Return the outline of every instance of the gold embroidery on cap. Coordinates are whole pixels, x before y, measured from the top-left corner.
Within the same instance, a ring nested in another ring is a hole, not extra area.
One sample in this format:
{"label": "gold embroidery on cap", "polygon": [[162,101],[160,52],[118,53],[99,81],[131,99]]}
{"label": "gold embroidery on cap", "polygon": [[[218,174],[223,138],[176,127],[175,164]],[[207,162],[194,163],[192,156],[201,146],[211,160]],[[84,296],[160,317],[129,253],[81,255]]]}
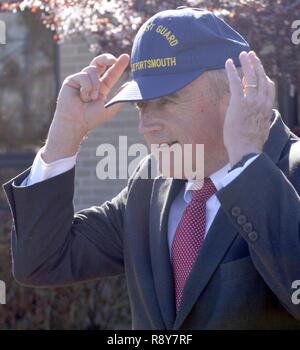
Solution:
{"label": "gold embroidery on cap", "polygon": [[168,28],[161,25],[160,25],[156,28],[156,32],[160,34],[167,39],[168,42],[170,46],[174,46],[178,44],[179,42],[175,35],[171,32]]}
{"label": "gold embroidery on cap", "polygon": [[132,64],[131,68],[133,72],[138,70],[156,68],[160,68],[167,67],[176,66],[176,57],[167,57],[163,58],[149,59],[138,61]]}
{"label": "gold embroidery on cap", "polygon": [[[162,25],[158,25],[156,28],[155,32],[161,35],[166,39],[170,46],[176,46],[179,42],[174,33],[166,27]],[[148,26],[147,24],[143,30],[143,33],[150,32],[151,32],[156,25],[155,23],[149,23]]]}

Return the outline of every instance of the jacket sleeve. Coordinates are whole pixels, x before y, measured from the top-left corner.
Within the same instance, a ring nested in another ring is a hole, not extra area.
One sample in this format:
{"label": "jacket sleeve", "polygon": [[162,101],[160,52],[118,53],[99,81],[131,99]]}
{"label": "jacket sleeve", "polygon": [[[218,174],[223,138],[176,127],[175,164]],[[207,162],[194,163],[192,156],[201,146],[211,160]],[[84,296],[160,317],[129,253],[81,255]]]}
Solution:
{"label": "jacket sleeve", "polygon": [[300,320],[300,305],[293,304],[292,297],[293,292],[292,283],[296,280],[300,280],[300,199],[299,195],[300,185],[300,166],[299,161],[294,160],[290,157],[288,161],[289,166],[287,171],[289,176],[285,175],[266,154],[262,154],[251,164],[234,180],[230,184],[219,191],[217,195],[222,207],[239,233],[247,241],[252,260],[257,270],[284,307],[296,318]]}
{"label": "jacket sleeve", "polygon": [[122,190],[116,197],[100,206],[94,206],[74,214],[73,201],[75,168],[57,176],[24,188],[19,186],[30,172],[30,168],[3,185],[9,203],[13,218],[12,237],[13,275],[18,282],[25,285],[45,287],[50,286],[58,286],[120,274],[124,273],[122,241],[123,223],[123,218],[127,197],[127,187]]}

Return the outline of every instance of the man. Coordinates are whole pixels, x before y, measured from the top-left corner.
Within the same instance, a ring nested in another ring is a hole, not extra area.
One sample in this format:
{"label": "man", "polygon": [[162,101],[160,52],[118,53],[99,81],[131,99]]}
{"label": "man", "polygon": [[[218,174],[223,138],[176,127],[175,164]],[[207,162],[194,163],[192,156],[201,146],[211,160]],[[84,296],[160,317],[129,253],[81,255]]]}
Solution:
{"label": "man", "polygon": [[[242,37],[223,21],[208,11],[188,8],[159,12],[142,26],[134,41],[131,60],[133,80],[119,91],[113,99],[106,104],[107,95],[127,66],[130,57],[124,54],[117,58],[107,53],[96,57],[86,69],[65,79],[59,95],[56,109],[45,146],[38,153],[33,166],[4,185],[14,220],[12,235],[13,271],[16,280],[27,286],[56,286],[125,273],[128,286],[134,329],[300,329],[300,307],[291,284],[300,279],[300,251],[299,234],[300,212],[300,141],[283,123],[278,112],[272,109],[275,91],[274,84],[266,75],[259,59]],[[122,102],[135,101],[140,111],[139,129],[149,144],[205,144],[203,188],[191,189],[198,180],[165,179],[159,176],[150,180],[141,179],[141,173],[149,168],[151,157],[146,157],[129,179],[128,184],[115,198],[99,207],[91,207],[74,215],[72,203],[74,188],[74,165],[80,142],[89,131],[114,117]]]}

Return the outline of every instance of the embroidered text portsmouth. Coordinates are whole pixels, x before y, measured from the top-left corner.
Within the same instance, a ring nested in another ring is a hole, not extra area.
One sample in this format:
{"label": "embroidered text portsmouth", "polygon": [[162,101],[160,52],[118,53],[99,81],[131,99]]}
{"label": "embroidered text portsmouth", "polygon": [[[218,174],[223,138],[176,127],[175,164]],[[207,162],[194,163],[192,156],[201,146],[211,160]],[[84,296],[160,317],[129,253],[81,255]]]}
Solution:
{"label": "embroidered text portsmouth", "polygon": [[132,64],[132,72],[139,70],[145,69],[158,68],[165,67],[169,67],[176,66],[176,57],[168,57],[164,58],[150,59],[142,60]]}

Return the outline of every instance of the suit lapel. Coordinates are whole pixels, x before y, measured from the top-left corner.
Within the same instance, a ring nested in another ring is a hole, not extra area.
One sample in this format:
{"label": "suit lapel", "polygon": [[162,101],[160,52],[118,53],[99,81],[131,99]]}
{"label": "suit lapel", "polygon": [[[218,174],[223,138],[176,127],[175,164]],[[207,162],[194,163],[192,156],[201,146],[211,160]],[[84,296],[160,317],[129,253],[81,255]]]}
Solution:
{"label": "suit lapel", "polygon": [[155,179],[151,198],[150,215],[150,246],[151,260],[155,287],[162,315],[167,329],[172,329],[174,323],[175,317],[174,290],[173,281],[173,275],[169,252],[168,241],[168,216],[171,204],[181,189],[184,184],[185,180],[177,180],[157,178]]}
{"label": "suit lapel", "polygon": [[237,235],[237,231],[236,231],[223,210],[220,207],[216,216],[209,230],[190,274],[188,278],[184,289],[182,302],[177,314],[173,329],[179,329],[181,325],[189,313],[206,286],[214,272],[220,263],[223,257],[229,248],[234,239]]}

